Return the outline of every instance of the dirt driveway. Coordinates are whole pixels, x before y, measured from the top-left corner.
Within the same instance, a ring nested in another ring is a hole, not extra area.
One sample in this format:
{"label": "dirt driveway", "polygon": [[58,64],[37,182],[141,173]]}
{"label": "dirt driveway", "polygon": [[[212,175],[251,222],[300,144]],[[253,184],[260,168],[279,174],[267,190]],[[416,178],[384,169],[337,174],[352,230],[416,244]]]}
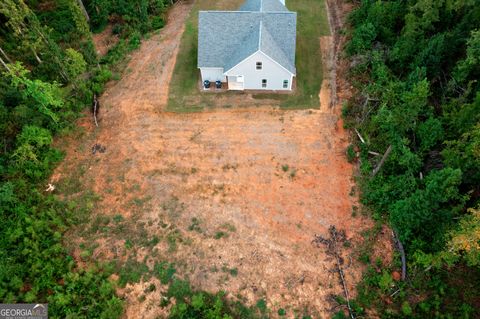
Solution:
{"label": "dirt driveway", "polygon": [[[194,287],[211,291],[226,290],[231,298],[241,298],[251,304],[264,297],[270,309],[286,308],[289,317],[306,309],[315,317],[327,317],[331,312],[330,294],[343,294],[337,275],[331,271],[335,262],[321,250],[310,245],[314,234],[326,234],[330,224],[345,230],[354,247],[367,221],[351,215],[357,198],[351,194],[353,168],[346,160],[347,135],[339,118],[338,106],[316,110],[283,111],[270,108],[224,109],[192,114],[173,114],[164,112],[168,94],[168,83],[172,73],[185,19],[192,5],[178,2],[171,11],[168,24],[160,33],[145,41],[133,55],[124,76],[103,94],[100,126],[96,130],[87,118],[81,123],[87,131],[85,138],[70,141],[67,147],[67,158],[53,176],[53,182],[60,182],[79,166],[86,167],[80,178],[84,188],[92,189],[102,197],[96,207],[96,215],[120,216],[136,225],[141,223],[143,237],[157,236],[161,240],[153,247],[136,246],[136,258],[150,266],[159,258],[176,262],[178,274],[190,280]],[[148,284],[141,282],[121,291],[127,301],[126,318],[152,318],[165,315],[159,304],[161,289],[142,299],[138,298]],[[94,234],[86,239],[72,233],[72,243],[96,242],[93,256],[98,259],[126,258],[130,253],[125,248],[125,234]],[[352,263],[347,274],[350,290],[359,279],[361,267]],[[93,155],[90,149],[93,142],[106,146],[106,152]]]}

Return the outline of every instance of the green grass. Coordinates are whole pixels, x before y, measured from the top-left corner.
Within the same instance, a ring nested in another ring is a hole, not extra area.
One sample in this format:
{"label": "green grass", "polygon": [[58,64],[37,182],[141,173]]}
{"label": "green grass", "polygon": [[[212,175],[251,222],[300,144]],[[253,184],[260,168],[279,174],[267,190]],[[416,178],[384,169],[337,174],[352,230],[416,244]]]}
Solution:
{"label": "green grass", "polygon": [[154,268],[154,274],[158,277],[162,284],[166,285],[167,284],[172,280],[176,272],[176,271],[175,267],[173,263],[161,262],[159,263],[155,263]]}
{"label": "green grass", "polygon": [[282,103],[282,107],[289,108],[318,107],[320,102],[318,96],[323,78],[322,73],[320,42],[320,37],[325,36],[330,34],[328,22],[327,11],[324,1],[314,0],[301,0],[287,1],[287,5],[290,10],[297,12],[297,45],[296,50],[297,86],[297,90],[295,94],[287,97]]}
{"label": "green grass", "polygon": [[137,283],[141,280],[144,275],[148,275],[149,270],[146,264],[138,262],[134,259],[128,259],[126,263],[122,265],[119,271],[119,278],[118,283],[120,287],[125,287],[127,283]]}
{"label": "green grass", "polygon": [[[258,106],[263,104],[276,105],[286,109],[311,108],[318,108],[320,103],[318,95],[321,87],[322,79],[322,70],[320,44],[320,36],[330,35],[326,7],[324,1],[314,0],[287,0],[287,7],[292,11],[297,11],[297,37],[296,60],[297,75],[296,80],[296,91],[292,94],[277,94],[269,93],[252,95],[257,102],[252,103],[245,99],[247,104],[240,106]],[[171,82],[167,110],[180,113],[200,111],[210,107],[228,107],[218,100],[218,96],[228,96],[249,95],[245,92],[201,93],[198,88],[199,74],[197,63],[198,10],[235,10],[242,4],[244,0],[199,0],[195,4],[186,23]]]}
{"label": "green grass", "polygon": [[168,108],[179,112],[192,110],[194,112],[197,108],[193,106],[187,107],[183,105],[187,102],[185,98],[195,93],[196,88],[196,84],[198,80],[197,59],[196,61],[197,51],[196,39],[198,34],[197,26],[197,11],[193,10],[190,17],[186,22],[185,29],[182,39],[180,49],[178,53],[177,60],[171,82],[170,83],[170,94],[168,104]]}

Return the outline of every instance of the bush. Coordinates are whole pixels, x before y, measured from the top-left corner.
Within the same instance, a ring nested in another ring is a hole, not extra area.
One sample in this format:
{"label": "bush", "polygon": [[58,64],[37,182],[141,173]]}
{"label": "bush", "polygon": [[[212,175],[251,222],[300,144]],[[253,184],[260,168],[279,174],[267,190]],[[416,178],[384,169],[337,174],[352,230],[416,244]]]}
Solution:
{"label": "bush", "polygon": [[128,45],[129,52],[139,48],[141,43],[141,34],[138,32],[134,32],[134,33],[130,35]]}
{"label": "bush", "polygon": [[152,29],[159,29],[164,27],[165,23],[164,19],[163,18],[158,16],[155,16],[151,18],[151,25]]}
{"label": "bush", "polygon": [[347,159],[349,163],[353,163],[355,161],[356,157],[356,153],[352,144],[351,144],[347,147],[346,152]]}
{"label": "bush", "polygon": [[156,263],[154,266],[154,271],[155,275],[159,278],[160,282],[165,285],[169,283],[173,278],[175,273],[176,273],[176,269],[174,268],[174,264],[165,262],[160,262],[162,263]]}

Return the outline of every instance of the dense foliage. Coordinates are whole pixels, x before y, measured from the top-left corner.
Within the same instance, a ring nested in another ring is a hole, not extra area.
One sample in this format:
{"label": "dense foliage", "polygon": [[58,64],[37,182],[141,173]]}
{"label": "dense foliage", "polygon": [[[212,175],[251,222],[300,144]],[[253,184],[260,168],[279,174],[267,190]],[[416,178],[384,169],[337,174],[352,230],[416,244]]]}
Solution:
{"label": "dense foliage", "polygon": [[120,0],[85,0],[85,5],[89,10],[92,28],[96,30],[104,28],[108,22],[114,23],[114,31],[117,33],[125,32],[125,30],[138,30],[142,33],[163,27],[164,23],[162,14],[167,6],[174,2],[171,0],[140,0],[136,1]]}
{"label": "dense foliage", "polygon": [[[86,13],[82,1],[72,0],[1,0],[0,8],[0,218],[0,303],[34,302],[48,302],[50,318],[117,318],[123,313],[122,301],[115,295],[115,283],[108,279],[111,272],[96,264],[80,267],[63,245],[64,234],[71,226],[87,221],[94,200],[87,198],[66,201],[58,198],[45,190],[48,178],[54,167],[62,158],[62,153],[51,146],[56,134],[73,127],[74,121],[85,107],[90,105],[94,93],[101,93],[104,83],[112,77],[112,71],[128,52],[139,46],[141,34],[163,26],[163,12],[168,2],[162,0],[148,1],[85,1]],[[91,30],[101,30],[108,22],[115,23],[116,31],[122,39],[104,58],[98,59],[92,40]]]}
{"label": "dense foliage", "polygon": [[363,0],[350,15],[351,35],[345,50],[351,65],[351,80],[356,89],[356,94],[344,108],[346,125],[356,129],[366,142],[356,141],[354,147],[358,150],[361,174],[361,200],[378,220],[387,221],[397,233],[405,248],[410,273],[406,282],[394,284],[389,273],[372,264],[370,268],[379,270],[368,273],[361,287],[358,302],[364,307],[375,307],[384,318],[471,318],[479,316],[480,252],[478,207],[480,202],[480,81],[480,6],[476,0],[416,1],[383,1]]}

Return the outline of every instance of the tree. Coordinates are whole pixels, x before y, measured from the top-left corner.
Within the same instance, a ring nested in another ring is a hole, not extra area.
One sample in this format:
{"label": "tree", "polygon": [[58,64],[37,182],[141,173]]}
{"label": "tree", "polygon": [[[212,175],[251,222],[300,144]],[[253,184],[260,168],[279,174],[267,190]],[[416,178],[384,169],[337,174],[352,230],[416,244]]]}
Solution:
{"label": "tree", "polygon": [[467,79],[476,80],[480,74],[480,30],[475,30],[471,32],[471,36],[467,43],[466,58],[458,62],[453,74],[454,78],[456,82],[462,84],[466,84]]}
{"label": "tree", "polygon": [[20,41],[19,49],[24,47],[30,49],[39,64],[40,64],[44,61],[40,58],[40,52],[47,54],[51,57],[53,62],[59,70],[60,75],[65,81],[69,81],[66,73],[65,73],[62,61],[63,57],[60,47],[48,36],[49,30],[40,25],[40,23],[34,12],[25,4],[23,0],[13,1],[15,0],[5,0],[0,3],[0,12],[8,18],[6,25],[12,29],[15,36]]}
{"label": "tree", "polygon": [[61,91],[59,85],[55,83],[51,84],[40,80],[32,80],[27,77],[29,71],[24,68],[21,63],[17,62],[17,63],[8,65],[10,70],[3,74],[8,77],[12,86],[20,91],[22,96],[27,99],[31,98],[35,101],[39,112],[49,117],[54,122],[58,122],[59,116],[54,112],[59,110],[64,104],[63,100],[61,96]]}
{"label": "tree", "polygon": [[442,154],[445,160],[445,163],[452,167],[460,168],[465,174],[464,179],[465,183],[471,187],[477,187],[480,180],[480,121],[473,128],[462,135],[461,137],[456,140],[446,142],[447,147],[443,150]]}
{"label": "tree", "polygon": [[476,208],[470,208],[467,215],[463,216],[459,223],[459,227],[450,233],[451,237],[447,245],[446,250],[447,254],[451,254],[455,256],[464,258],[470,266],[480,266],[480,207]]}
{"label": "tree", "polygon": [[79,52],[71,48],[67,48],[65,52],[66,56],[65,60],[66,67],[66,71],[70,79],[76,79],[77,77],[85,72],[87,68],[87,64],[84,59],[82,54]]}
{"label": "tree", "polygon": [[42,128],[34,126],[25,126],[22,131],[17,138],[18,148],[14,152],[12,156],[16,160],[17,165],[22,166],[29,162],[37,163],[39,160],[39,154],[45,151],[51,145],[52,141],[52,136],[49,130]]}
{"label": "tree", "polygon": [[457,214],[465,199],[460,193],[458,187],[461,181],[461,171],[447,168],[439,171],[433,171],[425,178],[425,188],[416,190],[411,196],[393,203],[390,209],[390,218],[392,223],[397,230],[402,241],[427,250],[437,249],[442,247],[443,236],[448,226],[453,222],[452,218]]}
{"label": "tree", "polygon": [[16,2],[12,0],[5,0],[0,3],[0,12],[8,18],[6,25],[10,27],[16,37],[21,40],[22,45],[20,46],[27,48],[33,53],[38,63],[42,63],[42,60],[39,56],[39,51],[44,47],[43,34],[40,34],[38,22],[31,11],[22,0]]}

